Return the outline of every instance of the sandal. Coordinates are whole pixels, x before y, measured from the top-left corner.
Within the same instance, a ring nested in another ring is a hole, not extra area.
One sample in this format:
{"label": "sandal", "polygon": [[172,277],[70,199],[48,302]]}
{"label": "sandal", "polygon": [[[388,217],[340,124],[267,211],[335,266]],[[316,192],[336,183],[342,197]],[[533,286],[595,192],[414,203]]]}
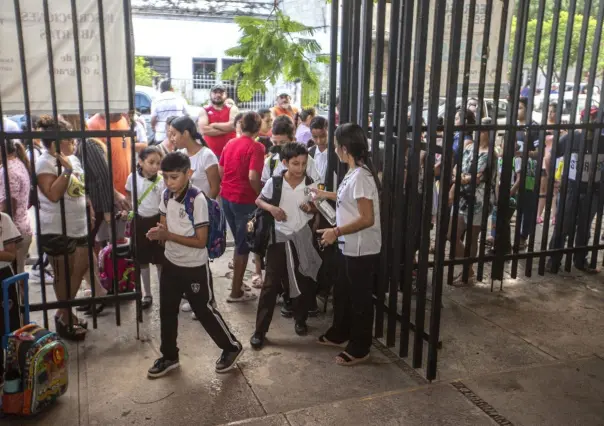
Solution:
{"label": "sandal", "polygon": [[55,328],[57,333],[61,338],[72,341],[82,341],[85,339],[87,330],[78,324],[74,324],[70,327],[68,324],[64,324],[62,320],[59,317],[55,316]]}
{"label": "sandal", "polygon": [[327,339],[325,334],[323,334],[317,339],[317,343],[321,345],[328,346],[330,346],[344,348],[348,345],[348,341],[346,341],[339,343],[334,342]]}
{"label": "sandal", "polygon": [[244,291],[242,296],[236,298],[229,295],[227,298],[227,302],[230,303],[235,303],[251,301],[256,299],[257,295],[253,293],[247,292]]}
{"label": "sandal", "polygon": [[341,366],[350,366],[358,364],[363,362],[369,359],[370,355],[369,353],[363,357],[359,358],[352,357],[351,355],[346,352],[342,352],[336,356],[336,364],[340,365]]}
{"label": "sandal", "polygon": [[141,307],[144,310],[150,308],[152,304],[153,299],[152,296],[145,296],[142,298]]}
{"label": "sandal", "polygon": [[[244,283],[242,285],[242,290],[246,292],[249,292],[253,289],[250,286]],[[232,282],[230,286],[229,284],[228,290],[232,290]]]}
{"label": "sandal", "polygon": [[261,289],[263,286],[263,281],[262,276],[257,274],[253,274],[252,277],[252,287],[257,289]]}
{"label": "sandal", "polygon": [[[96,314],[98,315],[103,312],[103,311],[107,305],[105,303],[101,303],[97,305],[96,306]],[[89,310],[85,311],[84,314],[84,315],[88,316],[92,316],[93,314],[92,309],[92,305],[89,305]]]}
{"label": "sandal", "polygon": [[541,217],[538,217],[536,223],[539,224],[543,224],[544,220],[543,217],[539,216]]}

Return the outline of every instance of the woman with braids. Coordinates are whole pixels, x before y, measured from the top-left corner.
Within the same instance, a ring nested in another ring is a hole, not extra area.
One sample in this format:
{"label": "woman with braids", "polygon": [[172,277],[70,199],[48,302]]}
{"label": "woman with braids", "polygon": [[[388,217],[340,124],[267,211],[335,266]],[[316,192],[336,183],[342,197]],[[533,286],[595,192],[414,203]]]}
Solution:
{"label": "woman with braids", "polygon": [[21,235],[22,239],[16,246],[17,252],[16,254],[17,274],[24,272],[25,260],[27,256],[32,239],[32,230],[27,210],[28,206],[31,182],[29,172],[30,166],[25,149],[22,144],[13,140],[6,140],[6,148],[12,213],[8,211],[8,204],[6,201],[5,177],[4,166],[0,167],[0,200],[1,210],[11,216],[13,221]]}
{"label": "woman with braids", "polygon": [[[38,183],[38,195],[41,235],[38,236],[43,249],[48,255],[55,271],[54,288],[57,300],[66,301],[75,298],[83,279],[90,280],[88,248],[89,240],[86,218],[86,209],[91,208],[90,217],[94,223],[94,213],[85,195],[84,174],[81,164],[75,155],[75,141],[70,138],[58,141],[49,136],[41,139],[46,151],[37,159],[35,167]],[[69,308],[60,308],[55,315],[56,332],[65,339],[80,341],[86,337],[87,322],[75,316]],[[36,124],[37,131],[64,132],[71,130],[67,122],[61,120],[57,122],[50,116],[42,115]],[[98,282],[98,273],[94,271],[96,294],[101,296],[106,294]],[[67,258],[70,286],[67,285],[67,274],[65,258]],[[65,217],[61,215],[61,202],[63,198]],[[96,269],[96,262],[94,258],[92,267]],[[66,229],[63,233],[63,218]],[[60,174],[58,164],[61,165]]]}
{"label": "woman with braids", "polygon": [[372,293],[375,272],[378,265],[381,243],[379,181],[369,159],[368,143],[363,129],[356,124],[348,123],[338,127],[335,133],[335,141],[336,153],[340,161],[348,165],[348,171],[336,193],[313,190],[317,197],[336,201],[336,227],[318,230],[322,234],[321,245],[339,244],[338,266],[338,276],[334,288],[334,316],[331,328],[317,340],[319,344],[346,348],[335,358],[338,365],[349,366],[368,360],[372,339],[373,313],[373,302]]}

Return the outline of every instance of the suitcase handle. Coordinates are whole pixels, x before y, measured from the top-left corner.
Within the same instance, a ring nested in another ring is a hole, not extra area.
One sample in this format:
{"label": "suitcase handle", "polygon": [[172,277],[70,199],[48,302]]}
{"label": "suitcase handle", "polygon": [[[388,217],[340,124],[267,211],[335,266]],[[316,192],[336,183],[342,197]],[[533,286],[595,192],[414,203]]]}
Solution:
{"label": "suitcase handle", "polygon": [[3,308],[5,328],[2,343],[3,348],[7,348],[8,336],[10,333],[10,323],[9,325],[10,318],[8,306],[9,297],[8,292],[10,286],[14,285],[18,282],[23,281],[24,285],[24,323],[29,324],[30,320],[28,283],[29,273],[22,273],[6,279],[2,281],[2,288],[3,300],[6,305],[4,310]]}

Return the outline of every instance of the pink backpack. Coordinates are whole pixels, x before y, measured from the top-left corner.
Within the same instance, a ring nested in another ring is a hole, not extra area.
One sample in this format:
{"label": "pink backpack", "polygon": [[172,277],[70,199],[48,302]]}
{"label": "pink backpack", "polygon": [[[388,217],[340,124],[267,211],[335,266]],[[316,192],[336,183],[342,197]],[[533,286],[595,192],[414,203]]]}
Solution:
{"label": "pink backpack", "polygon": [[[118,249],[116,253],[118,286],[119,293],[132,292],[135,290],[135,267],[133,261],[129,257],[129,246],[127,241],[118,241],[117,244]],[[100,282],[103,287],[111,293],[113,290],[113,282],[114,272],[111,253],[113,249],[111,243],[101,250],[98,258]]]}

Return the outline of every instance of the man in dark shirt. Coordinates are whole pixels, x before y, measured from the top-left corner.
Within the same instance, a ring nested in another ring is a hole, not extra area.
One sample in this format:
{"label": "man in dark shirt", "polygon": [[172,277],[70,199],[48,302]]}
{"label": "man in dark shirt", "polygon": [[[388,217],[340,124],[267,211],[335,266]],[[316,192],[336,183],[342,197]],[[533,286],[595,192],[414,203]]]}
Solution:
{"label": "man in dark shirt", "polygon": [[[594,135],[592,130],[582,131],[577,129],[573,135],[568,134],[561,137],[556,148],[556,154],[558,158],[563,157],[570,143],[570,158],[564,158],[565,162],[570,161],[568,176],[563,176],[563,180],[568,179],[567,191],[563,213],[559,208],[555,229],[550,241],[549,249],[560,249],[564,247],[567,238],[575,228],[575,236],[574,247],[583,247],[587,245],[591,235],[591,225],[596,215],[599,202],[601,179],[601,170],[604,165],[604,137],[600,138],[597,153],[592,153],[592,148]],[[578,269],[590,273],[598,273],[599,269],[589,267],[587,260],[588,250],[580,250],[574,254],[574,266]],[[558,253],[551,256],[548,262],[548,268],[552,273],[557,273],[561,263],[562,254]],[[591,161],[597,161],[597,165],[594,182],[590,194],[588,190],[589,169]],[[577,170],[582,142],[584,142],[585,149],[584,162],[582,171]],[[597,114],[597,108],[593,107],[590,112],[592,123],[595,119]],[[583,119],[584,110],[580,115]],[[563,222],[560,215],[564,215]]]}

